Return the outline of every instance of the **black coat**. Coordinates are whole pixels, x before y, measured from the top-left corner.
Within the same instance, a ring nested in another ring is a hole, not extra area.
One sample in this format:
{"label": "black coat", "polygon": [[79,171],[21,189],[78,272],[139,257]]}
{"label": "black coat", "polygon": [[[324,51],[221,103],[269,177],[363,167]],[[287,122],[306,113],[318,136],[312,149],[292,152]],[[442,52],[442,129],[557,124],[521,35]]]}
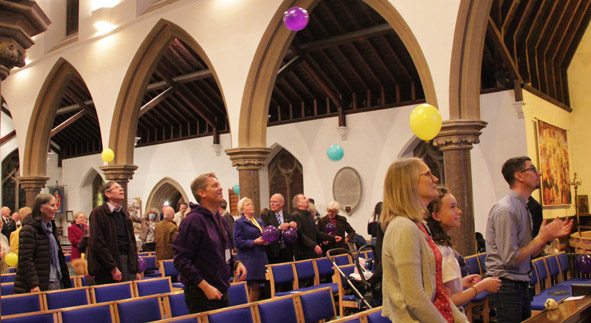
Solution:
{"label": "black coat", "polygon": [[302,210],[296,209],[292,214],[293,219],[297,224],[297,228],[298,238],[295,244],[294,251],[294,255],[296,260],[308,259],[318,257],[314,250],[320,241],[335,241],[335,237],[327,234],[318,230],[314,221],[307,210]]}
{"label": "black coat", "polygon": [[[327,246],[322,246],[324,251],[334,248],[343,248],[347,249],[347,245],[345,241],[345,233],[349,233],[348,234],[349,241],[352,241],[356,234],[354,230],[345,217],[338,215],[336,217],[336,229],[334,235],[337,236],[341,236],[343,239],[339,242],[329,242]],[[331,221],[327,215],[319,219],[318,224],[318,229],[323,232],[326,232],[325,225]]]}
{"label": "black coat", "polygon": [[[23,220],[23,225],[19,235],[19,243],[18,266],[14,286],[14,293],[28,293],[32,287],[39,286],[40,290],[44,291],[48,290],[49,286],[50,262],[51,260],[49,240],[40,222],[33,219],[32,214],[28,214]],[[58,258],[62,276],[62,283],[64,288],[70,288],[71,284],[67,266],[65,260],[57,235],[57,229],[54,221],[52,221],[53,233],[56,239],[58,247]]]}
{"label": "black coat", "polygon": [[[271,211],[271,210],[264,214],[261,214],[261,218],[263,221],[265,227],[271,225],[276,226],[274,227],[279,227],[279,224],[277,220],[275,212]],[[279,240],[270,244],[267,248],[267,255],[270,259],[278,257],[280,253],[281,245],[281,238]],[[292,216],[283,212],[284,223],[288,223],[294,221]],[[293,256],[293,245],[286,245],[288,252]]]}
{"label": "black coat", "polygon": [[16,224],[16,223],[13,219],[9,217],[7,218],[8,222],[9,223],[5,223],[4,217],[0,217],[0,220],[3,221],[3,227],[2,225],[1,233],[5,235],[9,241],[11,233],[17,229]]}

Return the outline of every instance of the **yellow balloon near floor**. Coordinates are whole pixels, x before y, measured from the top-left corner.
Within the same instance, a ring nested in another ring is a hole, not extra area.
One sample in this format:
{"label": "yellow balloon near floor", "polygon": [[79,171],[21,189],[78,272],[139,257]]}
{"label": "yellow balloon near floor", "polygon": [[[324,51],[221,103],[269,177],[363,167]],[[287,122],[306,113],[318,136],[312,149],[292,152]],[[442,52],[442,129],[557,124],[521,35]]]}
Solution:
{"label": "yellow balloon near floor", "polygon": [[18,256],[14,253],[8,253],[7,255],[6,253],[5,260],[6,264],[13,267],[18,263]]}

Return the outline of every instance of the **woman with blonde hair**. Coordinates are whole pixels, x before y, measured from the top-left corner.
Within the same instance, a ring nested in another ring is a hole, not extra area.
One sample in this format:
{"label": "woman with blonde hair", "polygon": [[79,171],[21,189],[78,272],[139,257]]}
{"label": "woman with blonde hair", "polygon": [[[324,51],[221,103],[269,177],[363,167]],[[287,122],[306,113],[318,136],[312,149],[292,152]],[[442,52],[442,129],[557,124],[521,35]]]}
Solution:
{"label": "woman with blonde hair", "polygon": [[383,281],[383,310],[382,315],[387,317],[393,322],[467,322],[466,318],[451,301],[442,281],[442,260],[440,251],[431,239],[423,222],[425,211],[428,204],[438,196],[437,187],[438,179],[431,172],[428,166],[420,158],[406,158],[395,161],[389,168],[385,176],[383,206],[380,220],[382,228],[385,232],[382,253]]}
{"label": "woman with blonde hair", "polygon": [[266,266],[268,262],[266,251],[266,246],[269,244],[263,240],[262,235],[264,225],[262,220],[254,216],[255,210],[254,205],[251,199],[244,197],[238,203],[238,210],[241,215],[234,223],[233,231],[234,241],[237,251],[237,257],[243,263],[247,270],[246,280],[249,292],[249,301],[258,301],[260,292],[260,283],[265,281]]}

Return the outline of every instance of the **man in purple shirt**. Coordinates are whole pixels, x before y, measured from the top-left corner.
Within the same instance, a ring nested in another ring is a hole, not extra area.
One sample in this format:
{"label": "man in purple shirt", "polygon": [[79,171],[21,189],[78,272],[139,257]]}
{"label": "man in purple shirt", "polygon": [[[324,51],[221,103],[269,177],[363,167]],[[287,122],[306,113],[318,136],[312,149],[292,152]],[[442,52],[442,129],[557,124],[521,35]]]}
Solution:
{"label": "man in purple shirt", "polygon": [[174,266],[178,270],[180,281],[185,285],[184,289],[185,301],[191,314],[229,306],[228,290],[233,271],[237,272],[238,280],[243,280],[246,276],[246,269],[242,263],[234,258],[231,253],[233,246],[231,239],[232,235],[224,218],[219,214],[218,209],[223,200],[223,190],[216,176],[212,172],[198,176],[191,184],[192,193],[199,204],[190,203],[191,210],[187,216],[181,223],[180,232],[173,242],[174,254]]}

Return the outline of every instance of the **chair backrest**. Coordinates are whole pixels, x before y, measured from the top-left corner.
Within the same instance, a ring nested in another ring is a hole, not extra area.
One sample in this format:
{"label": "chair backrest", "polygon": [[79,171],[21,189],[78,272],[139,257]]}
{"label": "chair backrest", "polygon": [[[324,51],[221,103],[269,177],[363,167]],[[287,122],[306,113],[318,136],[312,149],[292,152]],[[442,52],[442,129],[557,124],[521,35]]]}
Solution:
{"label": "chair backrest", "polygon": [[61,290],[52,291],[48,291],[43,293],[45,300],[46,306],[49,310],[75,306],[86,305],[90,304],[89,293],[89,287],[81,287],[79,288],[73,288]]}
{"label": "chair backrest", "polygon": [[553,277],[557,277],[560,273],[560,269],[558,261],[556,255],[548,255],[550,256],[546,256],[546,263],[548,267],[549,275]]}
{"label": "chair backrest", "polygon": [[538,281],[540,285],[540,289],[542,290],[546,288],[546,281],[549,277],[548,272],[546,268],[546,264],[544,260],[544,258],[539,258],[532,260],[532,262],[533,266],[537,273]]}
{"label": "chair backrest", "polygon": [[33,293],[31,294],[18,294],[14,295],[2,296],[0,301],[1,303],[1,316],[16,314],[35,312],[40,311],[45,308],[43,306],[42,293]]}
{"label": "chair backrest", "polygon": [[333,295],[330,288],[326,287],[302,293],[296,294],[299,298],[301,303],[302,313],[305,322],[313,322],[321,320],[330,320],[336,317],[336,312]]}
{"label": "chair backrest", "polygon": [[92,287],[93,303],[100,303],[133,298],[133,287],[132,282],[124,282],[122,283],[117,283],[102,285],[96,285]]}
{"label": "chair backrest", "polygon": [[158,294],[169,293],[172,291],[171,281],[170,277],[165,277],[163,278],[157,278],[138,281],[135,281],[136,289],[136,295],[140,297],[145,296]]}
{"label": "chair backrest", "polygon": [[468,267],[469,274],[481,274],[481,271],[478,256],[476,255],[466,256],[465,259],[466,263]]}
{"label": "chair backrest", "polygon": [[295,261],[294,264],[296,271],[297,280],[308,279],[313,278],[314,280],[314,285],[316,285],[318,280],[316,277],[316,272],[314,266],[314,260],[312,259],[307,259],[309,260]]}
{"label": "chair backrest", "polygon": [[71,255],[67,254],[69,255],[64,255],[65,259],[66,264],[67,263],[70,263]]}
{"label": "chair backrest", "polygon": [[10,273],[6,274],[1,274],[0,277],[0,283],[4,283],[13,282],[15,281],[16,274],[15,273],[13,274]]}
{"label": "chair backrest", "polygon": [[233,306],[248,303],[248,295],[246,283],[245,281],[241,282],[232,283],[229,289],[228,290],[229,302],[230,300],[230,306]]}
{"label": "chair backrest", "polygon": [[561,272],[567,272],[570,268],[570,267],[567,254],[563,252],[559,253],[557,255],[559,261]]}
{"label": "chair backrest", "polygon": [[283,263],[279,264],[267,265],[267,271],[266,278],[270,281],[271,289],[271,297],[275,297],[275,288],[276,284],[287,283],[289,282],[294,283],[295,277],[294,267],[292,262],[288,263]]}
{"label": "chair backrest", "polygon": [[175,276],[179,274],[179,273],[175,267],[174,268],[174,264],[173,260],[164,260],[160,261],[160,271],[162,275],[162,277],[166,277]]}
{"label": "chair backrest", "polygon": [[352,262],[348,254],[341,254],[343,255],[338,255],[333,257],[336,264],[340,266],[345,265],[351,264]]}
{"label": "chair backrest", "polygon": [[374,312],[367,315],[367,322],[370,323],[388,323],[392,321],[389,318],[381,316],[382,312],[381,310],[378,311]]}
{"label": "chair backrest", "polygon": [[61,311],[60,310],[61,320],[62,323],[76,323],[80,322],[89,323],[110,323],[115,322],[115,318],[114,314],[113,303],[105,303],[103,304],[93,304],[86,306],[77,307],[65,309]]}
{"label": "chair backrest", "polygon": [[180,291],[182,292],[174,292],[170,294],[168,298],[169,298],[170,312],[172,317],[176,317],[190,314],[187,306],[185,300],[184,292]]}
{"label": "chair backrest", "polygon": [[14,283],[4,283],[0,284],[0,295],[13,295],[14,293]]}
{"label": "chair backrest", "polygon": [[317,268],[318,276],[321,277],[328,276],[332,276],[334,273],[334,269],[332,264],[328,258],[324,257],[322,258],[317,258],[315,259]]}
{"label": "chair backrest", "polygon": [[58,322],[58,315],[57,311],[43,311],[38,313],[30,313],[14,315],[6,316],[2,317],[2,322],[5,323],[51,323]]}
{"label": "chair backrest", "polygon": [[123,300],[115,302],[116,306],[118,322],[123,323],[149,322],[163,319],[163,310],[160,296],[148,296],[127,300]]}
{"label": "chair backrest", "polygon": [[85,276],[80,276],[80,282],[82,287],[87,286],[89,286],[87,280]]}
{"label": "chair backrest", "polygon": [[258,302],[258,308],[260,323],[273,323],[277,322],[286,323],[298,323],[297,313],[293,295],[289,295]]}
{"label": "chair backrest", "polygon": [[247,304],[243,304],[243,305],[210,312],[206,312],[208,321],[210,323],[224,323],[231,322],[250,323],[254,323],[253,312],[253,305]]}
{"label": "chair backrest", "polygon": [[146,270],[153,270],[157,269],[156,261],[155,260],[155,256],[143,256],[143,257],[146,262]]}
{"label": "chair backrest", "polygon": [[478,260],[480,265],[481,275],[484,275],[487,271],[486,264],[485,262],[487,254],[485,253],[479,253],[478,255],[477,253]]}

